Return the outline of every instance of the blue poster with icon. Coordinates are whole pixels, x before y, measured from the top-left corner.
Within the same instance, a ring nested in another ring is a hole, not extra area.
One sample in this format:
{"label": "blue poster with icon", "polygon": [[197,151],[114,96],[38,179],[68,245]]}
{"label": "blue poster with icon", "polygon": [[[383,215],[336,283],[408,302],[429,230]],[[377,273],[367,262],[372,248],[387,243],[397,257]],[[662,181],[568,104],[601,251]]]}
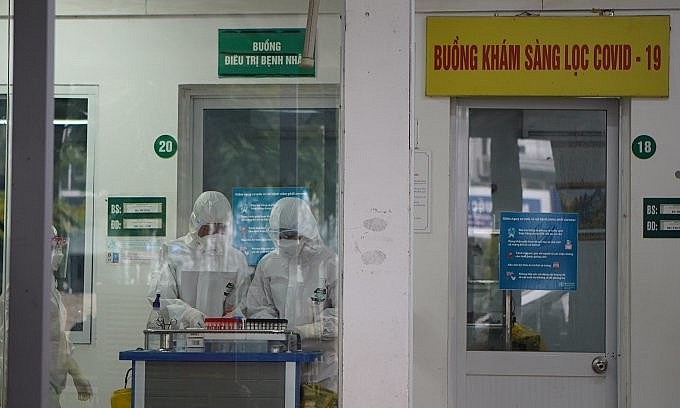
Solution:
{"label": "blue poster with icon", "polygon": [[256,265],[261,257],[276,248],[269,235],[269,215],[275,203],[280,199],[286,197],[297,197],[309,202],[309,195],[307,187],[234,187],[232,191],[233,233],[233,246],[245,254],[249,265]]}
{"label": "blue poster with icon", "polygon": [[578,249],[578,213],[542,213],[500,212],[499,248],[499,281],[500,289],[568,290],[573,291],[577,289]]}

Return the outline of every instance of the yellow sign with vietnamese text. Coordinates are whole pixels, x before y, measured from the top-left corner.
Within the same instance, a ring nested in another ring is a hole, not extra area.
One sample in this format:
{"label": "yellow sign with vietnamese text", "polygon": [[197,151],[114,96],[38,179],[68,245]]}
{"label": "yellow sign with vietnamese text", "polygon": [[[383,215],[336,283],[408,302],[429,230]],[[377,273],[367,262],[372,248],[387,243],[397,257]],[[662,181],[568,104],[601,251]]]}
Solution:
{"label": "yellow sign with vietnamese text", "polygon": [[475,95],[498,96],[630,96],[661,97],[668,96],[670,16],[625,16],[549,17],[528,16],[516,17],[445,17],[433,16],[427,18],[426,96],[468,96]]}

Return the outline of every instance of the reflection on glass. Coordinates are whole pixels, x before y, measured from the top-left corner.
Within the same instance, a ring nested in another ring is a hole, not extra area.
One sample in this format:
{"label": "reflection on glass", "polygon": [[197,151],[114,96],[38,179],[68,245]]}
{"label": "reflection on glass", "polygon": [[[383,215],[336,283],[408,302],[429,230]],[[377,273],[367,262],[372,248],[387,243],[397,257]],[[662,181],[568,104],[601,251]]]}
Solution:
{"label": "reflection on glass", "polygon": [[[470,109],[468,229],[468,273],[467,350],[599,352],[604,349],[605,298],[604,293],[605,275],[606,179],[606,115],[605,111],[556,110]],[[498,225],[500,211],[570,213],[579,213],[579,236],[578,289],[574,291],[553,291],[531,290],[501,291],[498,284]],[[511,324],[510,339],[506,338],[507,321]]]}
{"label": "reflection on glass", "polygon": [[[337,235],[336,231],[337,195],[338,125],[339,113],[337,108],[316,107],[302,98],[305,107],[273,107],[207,108],[202,110],[202,189],[222,191],[229,199],[239,220],[262,218],[260,223],[244,222],[237,228],[245,238],[241,240],[243,252],[249,257],[254,254],[255,261],[250,263],[254,270],[243,309],[246,319],[287,319],[288,328],[300,334],[302,350],[319,350],[323,352],[323,359],[303,364],[299,375],[302,382],[300,390],[301,405],[336,406],[338,385],[337,342]],[[264,194],[269,198],[244,199],[245,194]],[[284,196],[271,203],[269,197],[280,195]],[[259,209],[268,207],[266,214],[260,214]],[[256,236],[257,231],[264,232],[263,236]]]}
{"label": "reflection on glass", "polygon": [[[85,284],[84,272],[85,266],[85,207],[86,189],[88,109],[88,99],[84,97],[72,97],[68,98],[55,98],[54,141],[54,219],[55,227],[68,237],[69,245],[68,257],[60,268],[56,275],[58,289],[63,293],[68,312],[66,326],[67,330],[81,331],[83,322],[82,298]],[[1,95],[0,103],[0,173],[0,217],[4,217],[5,189],[5,163],[7,116],[7,95]],[[0,244],[4,239],[4,220],[0,218]],[[0,265],[2,265],[2,251],[0,251]]]}
{"label": "reflection on glass", "polygon": [[69,246],[68,257],[56,275],[57,287],[63,294],[63,298],[67,311],[66,331],[83,331],[83,294],[85,290],[85,230],[87,179],[88,99],[84,97],[55,98],[54,143],[54,224],[58,231],[68,238]]}
{"label": "reflection on glass", "polygon": [[[85,346],[75,345],[74,355],[92,382],[96,404],[106,405],[115,388],[122,387],[130,361],[119,361],[119,352],[143,346],[145,322],[151,308],[144,295],[163,239],[156,235],[111,235],[110,221],[119,221],[109,203],[120,198],[162,200],[162,223],[169,241],[188,232],[180,220],[191,213],[182,208],[184,201],[193,203],[200,190],[220,190],[231,199],[232,186],[305,186],[310,192],[310,203],[325,242],[337,252],[338,149],[340,108],[337,101],[315,105],[327,96],[325,91],[301,92],[305,86],[334,90],[333,97],[341,90],[342,1],[324,2],[324,13],[319,16],[316,77],[219,77],[216,62],[219,29],[269,30],[304,25],[308,2],[143,2],[135,2],[57,1],[54,29],[55,95],[54,150],[54,223],[70,244],[67,260],[58,275],[60,294],[69,316],[65,326],[73,343],[91,342]],[[210,97],[234,101],[226,108],[198,114],[184,105],[182,89],[195,87],[206,90]],[[180,141],[176,156],[165,157],[154,150],[152,142],[164,134]],[[262,402],[247,389],[250,379],[238,366],[232,386],[247,394],[245,404]],[[230,376],[222,370],[211,370],[206,385],[218,393],[225,391],[219,380]],[[64,407],[80,406],[76,393],[69,379],[61,401]],[[264,90],[278,89],[289,104],[261,96]],[[127,388],[144,376],[132,373]],[[175,395],[171,404],[191,405]],[[244,93],[223,92],[227,88],[249,89]],[[0,131],[4,136],[6,115],[1,117]],[[5,114],[5,99],[0,99],[0,114]],[[184,161],[183,151],[195,155]],[[192,134],[201,125],[201,135]]]}
{"label": "reflection on glass", "polygon": [[311,206],[318,220],[321,236],[332,248],[337,249],[336,231],[337,141],[337,109],[318,108],[314,109],[210,109],[204,111],[203,170],[203,190],[214,190],[223,192],[232,203],[231,191],[235,187],[307,187]]}
{"label": "reflection on glass", "polygon": [[[0,243],[3,249],[4,247],[5,231],[5,194],[6,172],[7,130],[7,95],[0,95]],[[4,268],[4,250],[0,250],[0,268]],[[4,274],[0,274],[0,293],[4,293],[4,284],[3,280]]]}

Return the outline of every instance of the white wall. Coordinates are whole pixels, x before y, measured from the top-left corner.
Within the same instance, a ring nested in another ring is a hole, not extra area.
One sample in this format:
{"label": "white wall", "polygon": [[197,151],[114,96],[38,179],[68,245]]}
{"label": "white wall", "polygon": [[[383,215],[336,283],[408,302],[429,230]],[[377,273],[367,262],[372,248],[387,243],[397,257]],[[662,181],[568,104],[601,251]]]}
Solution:
{"label": "white wall", "polygon": [[448,373],[447,362],[449,312],[449,269],[450,256],[449,230],[450,182],[449,176],[450,128],[450,99],[443,97],[425,97],[425,19],[423,15],[416,15],[414,35],[416,39],[415,56],[415,94],[416,148],[431,152],[430,233],[415,233],[414,240],[413,294],[414,298],[413,321],[414,332],[413,367],[413,395],[414,407],[446,407]]}
{"label": "white wall", "polygon": [[97,118],[97,125],[89,136],[94,143],[94,222],[93,307],[94,325],[91,345],[75,345],[75,357],[95,388],[95,400],[85,403],[78,402],[70,380],[62,398],[63,407],[108,407],[111,391],[123,386],[123,377],[130,363],[118,361],[118,352],[144,345],[142,333],[149,311],[148,303],[145,298],[150,269],[148,265],[114,266],[105,262],[107,239],[107,218],[106,197],[111,196],[167,196],[167,238],[176,237],[177,155],[170,159],[157,158],[152,147],[156,136],[167,133],[178,139],[178,85],[184,84],[265,83],[340,83],[342,26],[338,15],[322,14],[319,18],[319,35],[317,41],[317,78],[221,79],[217,77],[217,29],[224,28],[305,27],[306,14],[272,15],[265,14],[254,16],[208,16],[198,17],[176,16],[134,16],[110,18],[58,18],[56,26],[55,83],[65,85],[84,84],[98,86],[97,103],[91,115]]}
{"label": "white wall", "polygon": [[[652,407],[675,406],[680,398],[678,383],[680,376],[680,350],[680,325],[677,317],[680,312],[680,297],[676,291],[680,286],[679,239],[660,239],[642,238],[643,214],[642,198],[665,197],[680,197],[680,179],[674,174],[680,167],[678,156],[680,149],[680,76],[680,32],[671,29],[670,91],[668,99],[632,99],[631,104],[631,140],[642,134],[652,135],[657,144],[657,152],[651,159],[641,160],[631,155],[630,208],[630,226],[631,246],[629,251],[624,250],[630,265],[630,387],[631,407],[646,406]],[[678,27],[680,23],[680,8],[671,13],[671,27]]]}
{"label": "white wall", "polygon": [[[630,268],[624,268],[619,281],[630,282],[630,296],[623,299],[622,321],[625,325],[621,341],[630,343],[630,351],[623,361],[630,369],[628,378],[623,377],[623,399],[619,406],[642,406],[655,407],[676,406],[680,395],[676,380],[680,377],[678,343],[680,336],[680,327],[675,317],[680,311],[680,297],[675,293],[680,286],[680,270],[674,256],[680,247],[680,239],[642,239],[642,197],[680,197],[680,180],[674,174],[680,167],[677,157],[680,147],[680,138],[677,130],[680,126],[680,78],[677,74],[680,63],[680,33],[671,30],[670,98],[636,98],[631,101],[631,139],[640,134],[651,134],[657,142],[657,154],[650,160],[639,160],[630,154],[630,146],[624,142],[621,146],[630,156],[630,214],[626,214],[630,222],[630,248],[620,248],[624,262]],[[432,228],[430,233],[416,234],[414,238],[414,339],[414,382],[413,395],[414,407],[454,407],[455,395],[447,395],[447,376],[454,375],[447,368],[450,291],[449,286],[450,265],[465,261],[450,259],[449,250],[450,149],[450,98],[425,97],[425,16],[435,14],[453,14],[461,12],[486,15],[499,11],[511,15],[527,10],[553,15],[561,13],[552,10],[570,10],[579,14],[589,14],[593,4],[589,1],[498,1],[461,1],[454,4],[441,0],[421,0],[416,2],[416,46],[415,119],[418,125],[418,147],[432,152],[432,196],[431,200]],[[617,15],[650,14],[671,14],[671,26],[680,25],[680,14],[677,1],[612,1],[598,2],[597,7],[614,8]],[[637,10],[624,11],[626,7]],[[622,296],[628,292],[623,287]]]}

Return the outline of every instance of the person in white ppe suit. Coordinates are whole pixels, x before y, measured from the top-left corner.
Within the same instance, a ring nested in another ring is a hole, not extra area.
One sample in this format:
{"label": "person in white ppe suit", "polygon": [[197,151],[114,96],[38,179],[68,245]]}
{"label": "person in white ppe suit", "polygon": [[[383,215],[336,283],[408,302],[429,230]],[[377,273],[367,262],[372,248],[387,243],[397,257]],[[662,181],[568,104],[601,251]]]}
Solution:
{"label": "person in white ppe suit", "polygon": [[243,316],[243,302],[250,278],[249,271],[245,255],[231,246],[232,222],[232,209],[227,199],[222,193],[215,191],[207,191],[200,194],[194,204],[190,219],[190,232],[183,236],[162,245],[159,255],[159,262],[152,275],[148,296],[150,303],[160,294],[161,309],[167,310],[167,315],[171,321],[177,322],[177,328],[204,327],[204,317],[230,317]]}
{"label": "person in white ppe suit", "polygon": [[[75,387],[80,401],[88,401],[92,395],[91,383],[83,376],[80,369],[71,352],[71,344],[68,339],[65,330],[67,315],[66,309],[62,301],[61,293],[57,288],[57,282],[55,278],[50,297],[50,338],[52,347],[51,354],[52,359],[49,372],[49,399],[51,408],[60,408],[60,396],[66,385],[67,375],[71,375]],[[51,248],[51,264],[50,275],[54,275],[62,265],[66,256],[65,250],[66,246],[66,239],[58,236],[56,228],[52,225]]]}
{"label": "person in white ppe suit", "polygon": [[271,237],[277,248],[264,256],[258,263],[246,300],[247,318],[283,318],[288,320],[288,328],[301,333],[303,350],[323,350],[322,361],[310,365],[309,369],[303,370],[303,382],[318,383],[331,390],[337,391],[337,334],[338,330],[336,285],[337,281],[337,255],[322,242],[316,221],[308,204],[302,199],[291,197],[279,199],[272,209],[269,220],[269,229]]}

